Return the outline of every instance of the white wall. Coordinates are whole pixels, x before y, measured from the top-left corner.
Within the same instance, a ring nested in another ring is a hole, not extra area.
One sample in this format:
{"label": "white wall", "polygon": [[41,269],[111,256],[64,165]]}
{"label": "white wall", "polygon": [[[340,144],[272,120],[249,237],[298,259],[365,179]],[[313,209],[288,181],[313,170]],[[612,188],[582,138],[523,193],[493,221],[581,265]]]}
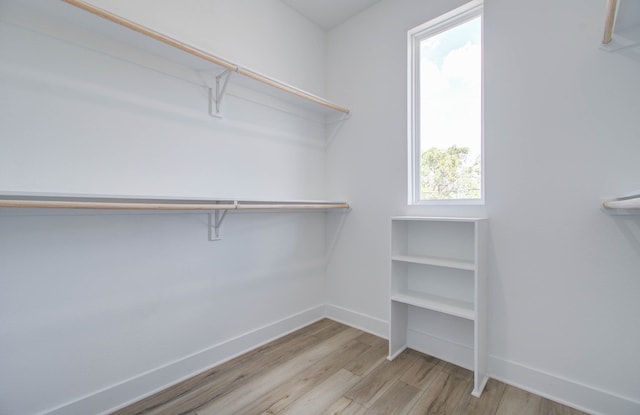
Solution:
{"label": "white wall", "polygon": [[90,3],[196,47],[209,51],[238,65],[258,71],[277,79],[319,95],[325,95],[325,33],[318,26],[311,23],[279,0],[182,0],[179,7],[174,0],[142,0],[128,1],[106,0],[89,0]]}
{"label": "white wall", "polygon": [[345,223],[339,245],[327,269],[328,300],[336,315],[384,335],[388,318],[389,216],[401,214],[452,215],[485,214],[490,217],[491,266],[489,279],[490,371],[495,377],[596,413],[631,414],[640,411],[640,359],[640,337],[636,321],[640,311],[640,221],[637,217],[615,218],[600,211],[601,199],[631,192],[639,187],[640,125],[637,121],[640,62],[629,57],[603,52],[598,47],[603,28],[604,2],[487,0],[485,7],[485,111],[486,205],[482,207],[407,207],[406,31],[463,3],[459,1],[384,0],[328,33],[328,94],[338,101],[351,103],[353,116],[328,154],[327,174],[329,196],[351,200],[354,210]]}
{"label": "white wall", "polygon": [[[1,210],[0,223],[0,414],[66,413],[100,413],[194,373],[324,315],[325,214],[321,213],[228,213],[223,226],[223,241],[207,241],[207,214],[179,214]],[[324,199],[324,127],[314,116],[295,109],[288,113],[246,100],[248,92],[238,89],[225,96],[222,120],[207,116],[207,89],[174,77],[198,78],[196,74],[94,33],[39,15],[30,2],[1,2],[0,11],[0,191],[281,199]],[[324,61],[324,35],[304,19],[277,2],[242,2],[247,9],[265,13],[275,30],[266,30],[260,14],[237,15],[235,1],[214,2],[232,14],[203,16],[203,11],[173,2],[164,2],[153,15],[159,25],[172,17],[207,20],[208,25],[181,25],[180,30],[205,36],[235,52],[239,60],[248,61],[254,49],[282,60],[255,58],[284,81],[323,92],[323,72],[298,64]],[[244,37],[219,37],[214,23],[232,20],[241,24]],[[132,14],[147,15],[149,3],[127,4]],[[280,42],[286,32],[304,49]],[[250,95],[264,102],[270,98]],[[58,1],[54,7],[69,7]]]}
{"label": "white wall", "polygon": [[89,32],[78,32],[39,18],[22,2],[1,1],[0,10],[0,190],[115,194],[303,199],[328,197],[349,200],[354,207],[341,228],[337,217],[326,226],[324,215],[237,214],[226,218],[223,242],[207,242],[205,214],[137,214],[0,211],[0,372],[0,413],[66,412],[94,413],[151,391],[322,315],[325,244],[341,229],[327,269],[328,315],[386,336],[390,218],[394,214],[487,214],[491,219],[490,332],[491,374],[504,380],[601,414],[638,413],[640,339],[634,318],[639,312],[640,225],[637,218],[612,218],[599,211],[600,199],[639,189],[637,101],[639,62],[598,50],[605,6],[599,2],[487,0],[485,44],[486,207],[469,208],[410,208],[406,204],[406,31],[463,3],[459,1],[384,0],[328,33],[325,71],[324,33],[276,1],[169,2],[93,0],[99,5],[305,89],[328,96],[354,110],[325,154],[321,124],[246,101],[240,89],[225,98],[222,121],[206,117],[206,90],[159,72],[183,75],[185,70]]}

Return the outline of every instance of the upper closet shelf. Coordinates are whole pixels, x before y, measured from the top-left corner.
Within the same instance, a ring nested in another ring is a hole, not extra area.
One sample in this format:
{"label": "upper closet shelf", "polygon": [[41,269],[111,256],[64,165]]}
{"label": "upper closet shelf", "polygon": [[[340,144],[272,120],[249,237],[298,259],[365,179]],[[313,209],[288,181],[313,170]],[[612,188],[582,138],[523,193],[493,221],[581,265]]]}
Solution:
{"label": "upper closet shelf", "polygon": [[298,88],[291,86],[255,71],[248,69],[181,41],[146,27],[81,0],[64,0],[62,1],[76,7],[60,7],[57,1],[45,1],[43,6],[49,15],[63,19],[127,44],[132,45],[200,72],[215,74],[215,86],[213,81],[206,85],[210,92],[210,115],[220,115],[220,109],[228,81],[232,78],[232,82],[276,98],[302,108],[324,114],[336,114],[346,118],[349,114],[349,109]]}
{"label": "upper closet shelf", "polygon": [[607,6],[604,35],[602,42],[602,49],[609,51],[616,51],[625,48],[640,46],[640,1],[636,0],[607,0]]}

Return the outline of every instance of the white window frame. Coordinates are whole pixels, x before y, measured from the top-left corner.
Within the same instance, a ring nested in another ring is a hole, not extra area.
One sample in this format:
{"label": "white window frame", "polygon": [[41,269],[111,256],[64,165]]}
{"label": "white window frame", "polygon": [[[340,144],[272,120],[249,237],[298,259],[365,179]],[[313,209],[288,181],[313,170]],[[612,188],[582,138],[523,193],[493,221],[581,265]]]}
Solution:
{"label": "white window frame", "polygon": [[[477,199],[441,199],[433,200],[421,199],[420,166],[421,155],[420,138],[420,42],[424,39],[445,31],[480,16],[483,20],[483,0],[474,0],[466,4],[410,30],[408,34],[408,136],[408,163],[409,167],[408,190],[408,205],[481,205],[485,203],[485,165],[484,142],[484,66],[481,62],[481,141],[480,145],[481,157],[481,196]],[[481,25],[481,36],[482,62],[484,53],[484,21]]]}

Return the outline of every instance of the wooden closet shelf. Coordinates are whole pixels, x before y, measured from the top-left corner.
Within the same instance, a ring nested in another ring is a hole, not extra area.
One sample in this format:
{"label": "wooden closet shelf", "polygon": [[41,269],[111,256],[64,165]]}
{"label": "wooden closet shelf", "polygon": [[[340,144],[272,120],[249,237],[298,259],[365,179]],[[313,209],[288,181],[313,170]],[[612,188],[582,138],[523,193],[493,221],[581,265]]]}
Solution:
{"label": "wooden closet shelf", "polygon": [[51,197],[43,198],[4,198],[0,196],[0,208],[34,208],[57,209],[96,209],[109,210],[113,209],[122,210],[185,210],[206,211],[229,210],[315,210],[338,209],[350,209],[349,204],[345,202],[311,201],[275,201],[271,202],[255,201],[215,200],[192,200],[194,199],[160,201],[156,199],[143,200],[139,199],[131,200],[124,199],[118,200],[111,198],[79,197],[63,197],[56,199]]}
{"label": "wooden closet shelf", "polygon": [[248,69],[193,46],[141,25],[81,0],[62,0],[67,3],[101,18],[131,30],[140,34],[189,55],[217,66],[222,70],[233,72],[284,93],[287,95],[297,97],[307,102],[319,105],[323,108],[349,115],[350,110],[344,107],[305,91],[276,80],[252,70]]}

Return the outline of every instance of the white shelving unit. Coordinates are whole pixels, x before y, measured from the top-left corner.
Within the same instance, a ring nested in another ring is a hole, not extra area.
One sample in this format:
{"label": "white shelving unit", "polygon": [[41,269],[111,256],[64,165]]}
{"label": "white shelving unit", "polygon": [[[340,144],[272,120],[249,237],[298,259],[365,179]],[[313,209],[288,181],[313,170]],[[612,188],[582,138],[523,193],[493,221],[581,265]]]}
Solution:
{"label": "white shelving unit", "polygon": [[408,347],[442,359],[474,371],[474,381],[473,396],[480,396],[488,379],[487,373],[486,304],[486,247],[488,220],[484,218],[406,217],[391,217],[392,234],[391,245],[390,293],[389,360],[392,360]]}

